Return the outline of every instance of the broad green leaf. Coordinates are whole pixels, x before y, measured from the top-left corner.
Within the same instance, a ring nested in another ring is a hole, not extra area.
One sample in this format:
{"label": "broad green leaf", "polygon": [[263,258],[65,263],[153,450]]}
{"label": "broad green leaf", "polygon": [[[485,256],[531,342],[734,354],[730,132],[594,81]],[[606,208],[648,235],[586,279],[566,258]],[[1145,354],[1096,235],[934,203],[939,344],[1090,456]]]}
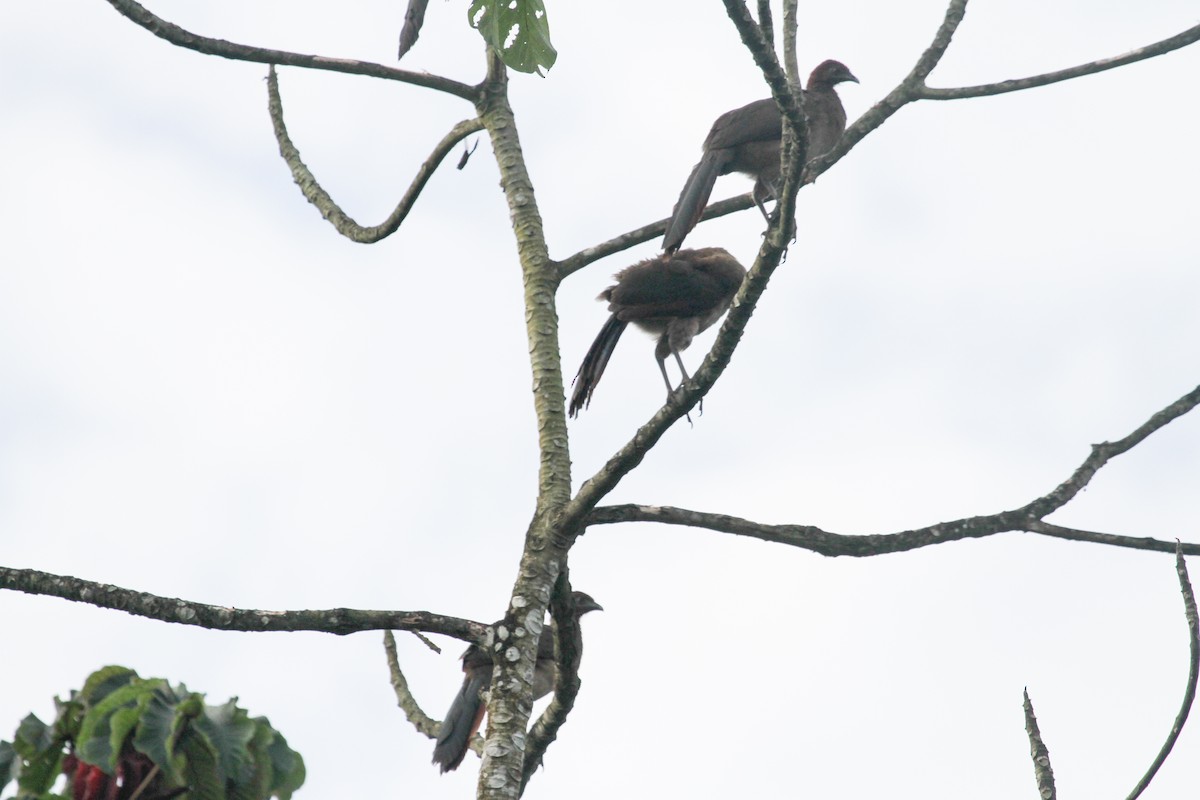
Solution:
{"label": "broad green leaf", "polygon": [[133,713],[133,718],[124,713],[117,721],[125,726],[124,733],[128,733],[136,721],[137,709],[153,692],[155,688],[162,681],[134,679],[135,681],[111,691],[97,704],[86,711],[75,744],[77,753],[82,760],[99,767],[107,774],[114,775],[124,736],[114,736],[113,724],[115,715],[126,708]]}
{"label": "broad green leaf", "polygon": [[94,707],[113,691],[139,679],[137,674],[134,670],[124,667],[112,665],[104,667],[92,673],[88,678],[79,693],[78,700],[89,706]]}
{"label": "broad green leaf", "polygon": [[[274,777],[270,792],[282,800],[289,800],[291,796],[304,782],[306,775],[305,765],[302,756],[288,746],[285,737],[276,730],[268,749],[274,768]],[[264,724],[268,724],[265,718],[260,718]]]}
{"label": "broad green leaf", "polygon": [[256,728],[255,722],[250,720],[246,711],[236,706],[236,698],[232,698],[226,704],[219,706],[207,706],[203,719],[212,724],[212,729],[209,734],[218,752],[221,768],[228,780],[241,784],[249,782],[253,776],[253,760],[249,750],[249,744],[254,737]]}
{"label": "broad green leaf", "polygon": [[542,0],[473,0],[468,11],[470,24],[478,30],[486,43],[497,50],[508,67],[521,72],[542,74],[542,68],[550,69],[558,56],[550,40],[548,21]]}
{"label": "broad green leaf", "polygon": [[225,785],[217,778],[217,756],[209,747],[202,737],[188,731],[177,744],[177,750],[184,758],[184,781],[189,788],[188,796],[189,800],[226,800]]}
{"label": "broad green leaf", "polygon": [[178,709],[177,695],[164,683],[152,692],[144,709],[133,740],[134,748],[148,757],[160,768],[169,781],[175,784],[182,784],[182,760],[174,756],[174,747]]}

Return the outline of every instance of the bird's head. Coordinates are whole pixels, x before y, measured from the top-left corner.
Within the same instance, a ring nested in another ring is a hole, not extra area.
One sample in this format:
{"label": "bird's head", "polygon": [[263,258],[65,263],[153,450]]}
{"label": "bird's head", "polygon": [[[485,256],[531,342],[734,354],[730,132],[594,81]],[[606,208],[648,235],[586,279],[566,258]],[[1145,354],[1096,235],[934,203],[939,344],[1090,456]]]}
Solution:
{"label": "bird's head", "polygon": [[574,591],[572,594],[576,615],[580,616],[591,611],[602,611],[603,607],[599,604],[588,594],[580,591]]}
{"label": "bird's head", "polygon": [[838,61],[830,59],[822,62],[813,70],[809,77],[807,87],[810,91],[819,87],[830,88],[842,82],[859,82],[846,66]]}

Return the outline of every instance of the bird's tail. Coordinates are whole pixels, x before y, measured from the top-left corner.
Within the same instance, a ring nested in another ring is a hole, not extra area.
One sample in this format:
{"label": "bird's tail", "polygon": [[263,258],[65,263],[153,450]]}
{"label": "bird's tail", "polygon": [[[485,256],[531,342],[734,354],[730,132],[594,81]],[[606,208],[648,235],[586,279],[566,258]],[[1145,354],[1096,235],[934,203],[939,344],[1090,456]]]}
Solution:
{"label": "bird's tail", "polygon": [[604,325],[589,349],[573,382],[574,388],[568,408],[569,417],[575,418],[578,412],[589,405],[591,396],[604,372],[611,355],[627,324],[613,313]]}
{"label": "bird's tail", "polygon": [[723,165],[721,152],[706,152],[700,161],[693,169],[674,208],[664,236],[663,249],[667,252],[673,252],[679,248],[686,237],[699,221]]}
{"label": "bird's tail", "polygon": [[491,671],[484,669],[468,673],[439,730],[433,755],[432,762],[439,765],[442,773],[454,770],[460,765],[466,754],[472,737],[479,730],[485,710],[480,694],[491,677]]}

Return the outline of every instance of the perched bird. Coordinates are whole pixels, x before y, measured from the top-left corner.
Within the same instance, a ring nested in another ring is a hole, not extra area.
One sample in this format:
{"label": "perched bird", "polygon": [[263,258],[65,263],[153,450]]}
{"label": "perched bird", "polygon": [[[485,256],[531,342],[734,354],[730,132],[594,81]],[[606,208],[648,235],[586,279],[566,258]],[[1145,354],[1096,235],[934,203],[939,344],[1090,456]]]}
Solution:
{"label": "perched bird", "polygon": [[[699,220],[708,201],[717,177],[737,171],[755,179],[754,200],[765,216],[764,197],[777,197],[782,131],[781,116],[774,99],[766,98],[728,112],[717,118],[703,144],[703,156],[691,173],[675,206],[664,237],[663,249],[668,252],[676,250]],[[846,114],[834,87],[839,83],[859,81],[841,62],[828,59],[816,67],[809,77],[803,98],[808,131],[807,159],[811,159],[827,152],[835,146],[846,127]]]}
{"label": "perched bird", "polygon": [[[470,645],[462,656],[464,680],[441,725],[437,736],[432,762],[439,765],[442,773],[456,769],[465,757],[471,739],[480,727],[486,709],[481,693],[490,685],[493,669],[493,660],[489,653],[476,645]],[[545,627],[539,639],[533,681],[533,696],[535,700],[548,694],[553,688],[557,670],[554,655],[554,628],[552,623]],[[586,593],[577,591],[572,593],[575,619],[591,611],[604,609]]]}
{"label": "perched bird", "polygon": [[615,275],[616,283],[603,291],[597,299],[607,301],[611,315],[587,352],[576,376],[568,411],[572,418],[587,406],[622,333],[629,322],[658,337],[655,353],[670,398],[673,388],[664,365],[668,354],[674,355],[685,382],[690,379],[679,353],[690,345],[695,335],[711,326],[728,308],[746,273],[745,268],[722,248],[702,248],[666,253],[630,266]]}

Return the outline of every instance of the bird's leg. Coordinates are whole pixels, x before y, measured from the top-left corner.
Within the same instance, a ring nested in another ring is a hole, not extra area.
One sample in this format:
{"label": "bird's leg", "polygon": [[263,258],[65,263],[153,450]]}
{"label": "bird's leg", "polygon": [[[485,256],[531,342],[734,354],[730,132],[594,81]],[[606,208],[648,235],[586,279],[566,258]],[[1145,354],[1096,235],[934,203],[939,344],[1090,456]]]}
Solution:
{"label": "bird's leg", "polygon": [[[678,351],[672,348],[672,352],[679,367],[682,375],[681,387],[691,380],[691,379],[683,363],[680,355]],[[699,414],[703,415],[703,396],[699,400],[698,406]]]}
{"label": "bird's leg", "polygon": [[[663,348],[661,346],[656,349],[656,358],[667,389],[667,402],[669,402],[675,389],[672,385],[665,366],[665,360],[666,354],[661,352]],[[670,351],[674,354],[683,374],[685,383],[689,379],[683,365],[678,352],[671,348]],[[689,414],[684,412],[690,426],[693,424]],[[667,338],[665,333],[662,342]]]}

